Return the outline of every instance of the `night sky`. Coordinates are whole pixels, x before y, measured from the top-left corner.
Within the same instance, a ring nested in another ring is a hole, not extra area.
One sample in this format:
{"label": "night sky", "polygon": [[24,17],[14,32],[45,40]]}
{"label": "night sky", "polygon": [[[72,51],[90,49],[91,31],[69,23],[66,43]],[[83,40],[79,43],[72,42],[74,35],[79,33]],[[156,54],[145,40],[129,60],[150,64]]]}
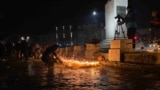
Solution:
{"label": "night sky", "polygon": [[2,16],[3,14],[2,26],[3,34],[4,32],[9,33],[24,33],[41,34],[49,32],[53,30],[55,30],[55,26],[71,25],[78,24],[82,23],[83,19],[87,18],[89,15],[91,16],[93,10],[97,10],[99,12],[104,12],[104,6],[106,2],[106,0],[78,0],[80,1],[74,0],[75,1],[67,0],[27,0],[17,1],[13,0],[8,1],[6,0],[2,0],[2,4],[1,2],[2,8]]}
{"label": "night sky", "polygon": [[153,10],[158,10],[160,13],[160,0],[129,0],[129,4],[133,7],[135,12],[136,12],[136,18],[139,30],[140,29],[144,27],[147,28],[151,27],[150,26],[150,21],[152,17],[151,14]]}
{"label": "night sky", "polygon": [[[8,35],[9,34],[22,34],[20,33],[27,34],[42,34],[47,33],[53,31],[55,31],[55,27],[58,26],[75,25],[79,25],[91,20],[93,16],[92,15],[92,11],[95,10],[99,13],[98,19],[103,22],[105,17],[104,16],[105,5],[107,1],[108,0],[73,0],[75,1],[69,0],[21,0],[15,1],[17,0],[1,0],[1,9],[3,18],[2,21],[2,28],[0,32]],[[139,16],[138,21],[139,19],[139,23],[143,24],[145,22],[143,21],[148,22],[149,21],[144,21],[150,19],[151,10],[155,8],[160,9],[160,0],[129,0],[129,4],[130,3],[136,7],[136,11]],[[148,25],[149,24],[145,24],[144,26]]]}

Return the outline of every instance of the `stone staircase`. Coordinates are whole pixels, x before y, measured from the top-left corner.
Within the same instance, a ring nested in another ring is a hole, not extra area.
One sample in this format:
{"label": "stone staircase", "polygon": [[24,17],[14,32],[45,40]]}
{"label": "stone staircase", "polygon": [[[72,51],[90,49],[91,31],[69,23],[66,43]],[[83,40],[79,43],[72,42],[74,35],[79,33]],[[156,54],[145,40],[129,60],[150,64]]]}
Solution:
{"label": "stone staircase", "polygon": [[110,43],[111,39],[105,39],[101,41],[100,44],[100,50],[103,52],[108,52],[108,50],[110,47]]}

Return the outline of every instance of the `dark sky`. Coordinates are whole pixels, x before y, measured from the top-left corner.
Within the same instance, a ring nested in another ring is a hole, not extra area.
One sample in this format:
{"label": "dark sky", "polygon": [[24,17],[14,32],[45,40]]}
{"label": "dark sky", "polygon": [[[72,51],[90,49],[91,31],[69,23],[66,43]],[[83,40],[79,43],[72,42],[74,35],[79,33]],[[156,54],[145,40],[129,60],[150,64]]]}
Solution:
{"label": "dark sky", "polygon": [[[30,34],[43,34],[55,30],[55,26],[59,26],[74,25],[78,25],[84,23],[84,21],[89,21],[93,19],[92,12],[93,10],[97,10],[98,14],[98,17],[97,17],[100,21],[104,21],[104,8],[107,1],[107,0],[57,0],[21,0],[15,1],[17,0],[1,0],[1,9],[3,17],[2,22],[2,28],[0,32],[7,33],[7,35],[10,34],[19,34],[23,33]],[[138,18],[140,24],[145,24],[144,26],[148,25],[147,24],[143,22],[149,22],[149,18],[151,10],[155,8],[160,9],[160,0],[129,0],[129,4],[130,3],[136,7],[136,11],[139,17]]]}
{"label": "dark sky", "polygon": [[129,4],[133,7],[136,13],[137,18],[135,19],[137,19],[138,27],[139,28],[148,27],[149,29],[150,25],[150,21],[152,17],[151,14],[153,9],[154,10],[158,10],[160,13],[160,0],[129,0]]}
{"label": "dark sky", "polygon": [[19,1],[11,0],[10,1],[6,0],[2,0],[1,7],[2,5],[2,10],[3,20],[2,19],[3,26],[2,24],[3,28],[2,27],[3,32],[12,33],[33,33],[33,34],[45,33],[49,32],[55,29],[55,26],[69,25],[78,24],[84,19],[90,15],[91,15],[92,11],[96,9],[99,13],[104,12],[104,6],[106,2],[106,0],[73,0],[75,1],[67,0],[23,0]]}

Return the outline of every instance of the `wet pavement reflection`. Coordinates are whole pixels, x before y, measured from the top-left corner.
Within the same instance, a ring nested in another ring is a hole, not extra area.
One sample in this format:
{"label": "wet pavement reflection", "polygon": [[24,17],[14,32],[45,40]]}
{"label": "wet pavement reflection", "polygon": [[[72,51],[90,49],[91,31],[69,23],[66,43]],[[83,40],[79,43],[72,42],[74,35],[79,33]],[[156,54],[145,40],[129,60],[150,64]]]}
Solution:
{"label": "wet pavement reflection", "polygon": [[147,72],[147,70],[127,70],[104,66],[103,65],[95,67],[77,68],[73,68],[65,66],[60,64],[56,64],[53,71],[48,72],[48,68],[46,67],[44,63],[39,60],[30,60],[32,61],[28,61],[26,66],[24,65],[23,64],[24,67],[20,72],[20,68],[9,73],[11,75],[8,75],[7,79],[1,79],[0,84],[1,90],[4,89],[9,89],[13,90],[13,89],[34,90],[36,89],[41,90],[160,90],[160,72]]}

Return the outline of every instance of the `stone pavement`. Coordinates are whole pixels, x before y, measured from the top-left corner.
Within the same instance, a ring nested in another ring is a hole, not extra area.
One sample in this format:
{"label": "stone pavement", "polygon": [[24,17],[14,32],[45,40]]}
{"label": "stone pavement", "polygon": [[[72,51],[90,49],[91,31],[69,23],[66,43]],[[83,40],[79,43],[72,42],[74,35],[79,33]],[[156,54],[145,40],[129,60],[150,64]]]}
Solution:
{"label": "stone pavement", "polygon": [[35,65],[34,67],[36,67],[36,65],[44,65],[42,63],[38,62],[35,60],[22,61],[18,60],[20,61],[16,60],[18,61],[4,61],[0,62],[1,66],[0,79],[0,88],[3,89],[10,89],[12,90],[20,88],[34,87],[35,83],[34,85],[35,81],[34,78],[35,76],[33,75],[34,71],[35,70],[31,70],[33,67],[32,67],[34,63]]}
{"label": "stone pavement", "polygon": [[[160,84],[160,71],[158,72],[157,70],[153,72],[152,73],[152,69],[148,70],[149,68],[144,69],[134,68],[137,67],[138,66],[130,64],[126,65],[126,64],[111,63],[105,62],[102,63],[103,65],[96,67],[78,68],[74,68],[63,66],[65,65],[56,64],[55,67],[54,71],[52,71],[48,72],[48,68],[46,67],[44,63],[39,60],[29,59],[31,60],[25,61],[19,61],[9,62],[1,64],[2,66],[3,64],[3,70],[1,70],[0,79],[0,89],[3,90],[9,89],[10,90],[159,90]],[[133,67],[132,68],[126,69],[119,69],[119,67],[127,67],[128,65]],[[112,67],[107,67],[110,66]]]}

